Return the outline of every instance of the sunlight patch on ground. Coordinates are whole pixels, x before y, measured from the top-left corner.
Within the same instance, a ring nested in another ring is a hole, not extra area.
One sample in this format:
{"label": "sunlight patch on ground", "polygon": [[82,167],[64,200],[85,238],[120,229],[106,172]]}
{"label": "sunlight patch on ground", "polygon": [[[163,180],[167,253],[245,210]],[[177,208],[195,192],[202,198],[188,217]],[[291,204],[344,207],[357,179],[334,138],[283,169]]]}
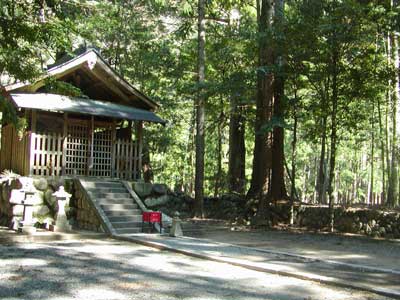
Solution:
{"label": "sunlight patch on ground", "polygon": [[[19,261],[18,266],[21,267],[31,267],[44,266],[48,265],[48,262],[47,261],[43,259],[29,258],[21,258]],[[6,259],[0,259],[0,270],[2,266],[14,265],[14,262],[10,261],[9,261]]]}
{"label": "sunlight patch on ground", "polygon": [[123,299],[127,298],[123,294],[113,289],[102,288],[97,286],[95,287],[87,288],[76,291],[75,295],[73,295],[79,299],[101,300]]}

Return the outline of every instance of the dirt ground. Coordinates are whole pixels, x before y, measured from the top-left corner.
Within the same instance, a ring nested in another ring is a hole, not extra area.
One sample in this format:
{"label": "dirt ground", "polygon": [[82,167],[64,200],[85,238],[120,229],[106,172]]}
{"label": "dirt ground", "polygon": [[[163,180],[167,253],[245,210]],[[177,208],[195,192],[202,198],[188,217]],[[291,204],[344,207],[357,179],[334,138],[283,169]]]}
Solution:
{"label": "dirt ground", "polygon": [[194,258],[124,242],[106,239],[107,240],[88,240],[40,243],[0,244],[0,299],[9,300],[68,300],[77,299],[108,300],[140,300],[144,299],[167,300],[260,300],[384,300],[388,298],[365,292],[321,285],[317,283],[250,270],[226,264]]}
{"label": "dirt ground", "polygon": [[209,239],[214,241],[277,251],[288,252],[311,257],[348,263],[358,264],[400,271],[400,240],[394,240],[374,239],[365,237],[346,235],[338,235],[315,233],[275,230],[251,230],[247,228],[223,228],[220,226],[217,230],[213,230],[213,225],[208,224],[199,231],[187,232],[187,236],[199,237]]}

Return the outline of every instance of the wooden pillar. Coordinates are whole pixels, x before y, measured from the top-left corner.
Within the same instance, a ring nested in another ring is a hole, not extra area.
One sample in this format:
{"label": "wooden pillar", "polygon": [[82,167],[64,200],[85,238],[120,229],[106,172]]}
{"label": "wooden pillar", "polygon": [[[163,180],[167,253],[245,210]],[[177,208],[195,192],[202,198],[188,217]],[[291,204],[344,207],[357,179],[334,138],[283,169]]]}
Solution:
{"label": "wooden pillar", "polygon": [[137,142],[136,146],[138,147],[138,159],[137,174],[137,178],[135,179],[139,179],[141,178],[142,162],[142,158],[143,140],[143,121],[138,121],[136,127],[136,132]]}
{"label": "wooden pillar", "polygon": [[36,110],[32,110],[31,113],[31,131],[29,141],[29,175],[33,175],[34,171],[35,155],[35,144],[36,134],[37,128],[36,130],[37,124],[37,112]]}
{"label": "wooden pillar", "polygon": [[115,164],[116,158],[115,160],[116,155],[115,151],[116,149],[116,145],[115,147],[116,141],[116,120],[113,120],[112,123],[112,131],[111,136],[112,134],[111,141],[111,177],[116,177],[115,170]]}
{"label": "wooden pillar", "polygon": [[63,140],[62,159],[62,176],[65,176],[66,174],[66,154],[67,148],[68,130],[68,113],[64,113],[64,117],[63,132]]}
{"label": "wooden pillar", "polygon": [[85,175],[89,176],[90,174],[90,170],[94,169],[93,168],[94,160],[94,135],[95,127],[94,120],[94,116],[91,116],[91,119],[89,129],[89,138],[90,136],[89,145],[89,150],[90,148],[89,155],[87,170],[87,174]]}

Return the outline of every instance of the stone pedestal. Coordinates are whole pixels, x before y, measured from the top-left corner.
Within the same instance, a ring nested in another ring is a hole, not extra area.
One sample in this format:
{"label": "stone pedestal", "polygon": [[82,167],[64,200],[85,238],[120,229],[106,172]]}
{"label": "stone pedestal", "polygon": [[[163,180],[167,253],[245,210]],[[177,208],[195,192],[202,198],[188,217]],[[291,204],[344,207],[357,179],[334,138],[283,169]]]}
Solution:
{"label": "stone pedestal", "polygon": [[172,226],[169,235],[173,237],[178,237],[183,236],[183,233],[181,225],[181,221],[179,217],[180,216],[178,212],[175,212],[172,222]]}
{"label": "stone pedestal", "polygon": [[18,231],[24,233],[30,234],[36,232],[36,228],[34,227],[33,216],[33,204],[34,206],[36,200],[34,197],[35,192],[31,191],[25,191],[25,199],[22,204],[24,205],[23,219],[19,224],[19,226]]}
{"label": "stone pedestal", "polygon": [[60,186],[59,190],[52,195],[57,199],[58,209],[55,225],[51,226],[50,229],[51,230],[55,232],[68,232],[72,230],[72,226],[68,223],[67,217],[65,213],[65,206],[67,202],[70,199],[71,195],[65,191],[63,186]]}

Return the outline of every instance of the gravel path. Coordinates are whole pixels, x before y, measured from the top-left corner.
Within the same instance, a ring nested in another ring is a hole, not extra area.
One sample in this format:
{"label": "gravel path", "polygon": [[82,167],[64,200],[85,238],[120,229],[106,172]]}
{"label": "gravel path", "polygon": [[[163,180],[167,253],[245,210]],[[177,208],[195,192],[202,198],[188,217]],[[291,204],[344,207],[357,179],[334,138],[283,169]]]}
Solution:
{"label": "gravel path", "polygon": [[325,260],[332,260],[340,262],[367,265],[373,267],[392,269],[400,271],[400,240],[394,240],[390,241],[381,239],[373,239],[360,237],[344,236],[336,236],[328,234],[323,234],[299,233],[280,231],[233,231],[227,230],[211,231],[203,230],[202,232],[192,233],[188,233],[189,236],[205,238],[215,241],[262,249],[266,249],[293,253]]}
{"label": "gravel path", "polygon": [[221,263],[202,260],[120,241],[110,240],[84,240],[55,243],[0,245],[0,299],[9,300],[32,299],[36,300],[87,299],[96,300],[153,299],[192,299],[201,300],[224,299],[235,300],[244,299],[315,300],[347,300],[383,300],[389,298],[351,290],[328,287],[311,282],[253,271]]}

